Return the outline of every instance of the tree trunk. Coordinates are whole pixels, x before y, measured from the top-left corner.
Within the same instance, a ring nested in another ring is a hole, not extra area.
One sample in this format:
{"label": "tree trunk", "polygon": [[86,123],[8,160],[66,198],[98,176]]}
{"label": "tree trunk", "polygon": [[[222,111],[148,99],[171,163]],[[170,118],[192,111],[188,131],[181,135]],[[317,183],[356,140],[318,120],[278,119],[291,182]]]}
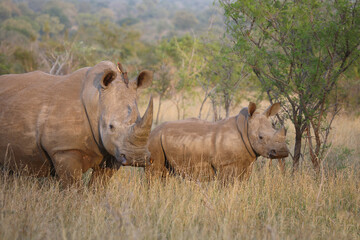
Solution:
{"label": "tree trunk", "polygon": [[201,119],[201,115],[203,107],[208,97],[208,94],[206,93],[204,98],[201,104],[199,112],[198,118]]}
{"label": "tree trunk", "polygon": [[185,108],[184,98],[182,98],[181,101],[181,107],[183,111],[182,115],[182,119],[185,119],[186,115],[186,110],[185,112],[186,108],[185,110],[186,106]]}
{"label": "tree trunk", "polygon": [[177,104],[177,120],[180,120],[181,111],[179,106]]}
{"label": "tree trunk", "polygon": [[298,171],[299,167],[299,163],[301,155],[302,138],[302,134],[301,131],[300,126],[295,126],[295,135],[296,133],[295,140],[294,154],[293,163],[293,173]]}
{"label": "tree trunk", "polygon": [[230,99],[229,93],[225,92],[224,95],[224,101],[226,116],[224,117],[228,118],[230,113],[231,97]]}
{"label": "tree trunk", "polygon": [[319,143],[317,140],[316,144],[316,148],[315,153],[313,147],[311,132],[310,127],[311,126],[308,126],[306,131],[307,135],[307,137],[309,148],[310,158],[313,164],[314,169],[317,174],[320,174],[320,164],[319,154],[320,146],[318,145]]}
{"label": "tree trunk", "polygon": [[158,109],[156,118],[155,125],[158,125],[159,118],[161,106],[162,101],[162,97],[161,94],[159,98]]}
{"label": "tree trunk", "polygon": [[177,116],[177,120],[180,120],[181,110],[179,104],[181,103],[177,102],[176,102]]}
{"label": "tree trunk", "polygon": [[214,122],[218,121],[218,114],[216,105],[216,101],[212,99],[213,114]]}
{"label": "tree trunk", "polygon": [[225,104],[226,118],[228,118],[230,114],[230,108],[231,102],[227,100],[226,99]]}

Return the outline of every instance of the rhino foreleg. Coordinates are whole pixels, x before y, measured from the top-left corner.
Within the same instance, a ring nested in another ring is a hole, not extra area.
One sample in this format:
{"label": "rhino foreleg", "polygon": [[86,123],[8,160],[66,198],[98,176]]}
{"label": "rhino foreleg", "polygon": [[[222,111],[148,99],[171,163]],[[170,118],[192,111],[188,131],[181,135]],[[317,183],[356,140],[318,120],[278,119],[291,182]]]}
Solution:
{"label": "rhino foreleg", "polygon": [[82,170],[82,163],[81,165],[82,158],[82,154],[79,152],[75,150],[70,150],[68,151],[61,151],[57,152],[53,155],[52,159],[56,173],[56,174],[60,180],[64,187],[68,187],[72,185],[76,185],[80,186],[81,184]]}
{"label": "rhino foreleg", "polygon": [[149,142],[149,151],[151,152],[151,156],[150,161],[151,165],[145,167],[145,171],[146,177],[149,182],[151,179],[158,178],[166,178],[170,173],[168,169],[166,167],[166,156],[165,151],[162,144],[162,139],[161,132],[155,132],[156,136],[152,138],[155,140]]}
{"label": "rhino foreleg", "polygon": [[160,178],[164,179],[168,177],[171,173],[166,167],[166,161],[164,152],[159,152],[153,151],[155,152],[152,152],[150,163],[152,164],[150,166],[146,166],[145,169],[146,178],[147,178],[149,182],[151,179]]}
{"label": "rhino foreleg", "polygon": [[252,162],[246,169],[245,174],[244,172],[243,179],[247,181],[248,181],[252,173],[253,169],[254,162]]}

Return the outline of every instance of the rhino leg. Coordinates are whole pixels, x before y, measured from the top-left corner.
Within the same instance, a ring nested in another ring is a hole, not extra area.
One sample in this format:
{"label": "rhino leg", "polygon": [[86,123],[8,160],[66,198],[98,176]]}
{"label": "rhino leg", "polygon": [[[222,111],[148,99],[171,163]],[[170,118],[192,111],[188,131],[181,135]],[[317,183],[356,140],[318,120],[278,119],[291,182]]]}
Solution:
{"label": "rhino leg", "polygon": [[246,170],[243,176],[242,175],[242,179],[248,181],[251,175],[253,168],[254,162],[252,162],[246,169]]}
{"label": "rhino leg", "polygon": [[245,181],[249,180],[249,178],[252,172],[253,166],[253,162],[246,166],[238,166],[230,165],[223,167],[220,168],[218,172],[217,178],[221,181],[225,183],[230,183],[234,181],[235,180],[241,181],[245,180]]}
{"label": "rhino leg", "polygon": [[150,134],[149,140],[149,144],[148,148],[151,154],[150,162],[151,164],[150,166],[146,166],[145,169],[146,178],[147,178],[149,182],[152,178],[165,178],[170,174],[167,168],[166,167],[166,160],[165,151],[163,148],[161,139],[162,135],[161,131],[155,131]]}
{"label": "rhino leg", "polygon": [[114,174],[117,170],[118,171],[117,169],[105,168],[97,167],[93,169],[93,170],[89,184],[89,186],[94,186],[96,183],[106,186],[110,179]]}
{"label": "rhino leg", "polygon": [[80,186],[81,184],[82,170],[82,166],[81,161],[83,156],[82,155],[79,151],[74,150],[70,150],[68,151],[61,151],[57,152],[54,154],[52,159],[56,173],[64,187],[68,187],[72,185],[76,185]]}
{"label": "rhino leg", "polygon": [[150,166],[146,166],[145,169],[146,178],[149,180],[156,178],[165,178],[169,175],[169,171],[166,169],[165,164],[165,160],[164,158],[160,156],[159,158],[155,158],[151,157],[152,164]]}
{"label": "rhino leg", "polygon": [[151,165],[145,167],[145,171],[146,177],[149,181],[150,180],[154,178],[160,178],[164,179],[168,177],[168,176],[174,172],[170,171],[171,167],[169,168],[166,157],[165,153],[162,148],[161,146],[160,148],[151,150],[149,149],[151,153],[151,156],[150,161]]}

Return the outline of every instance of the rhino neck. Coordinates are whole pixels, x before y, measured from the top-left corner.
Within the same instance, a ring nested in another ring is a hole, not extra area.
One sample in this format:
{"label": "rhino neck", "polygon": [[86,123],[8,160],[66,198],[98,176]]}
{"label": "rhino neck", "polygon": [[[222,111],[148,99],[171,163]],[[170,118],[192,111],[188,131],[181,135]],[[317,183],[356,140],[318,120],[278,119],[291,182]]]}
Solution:
{"label": "rhino neck", "polygon": [[240,112],[236,117],[236,122],[237,128],[240,134],[242,141],[243,142],[246,149],[250,156],[256,158],[259,156],[260,156],[254,149],[251,144],[248,133],[248,120],[249,116],[248,112],[248,108],[243,108]]}
{"label": "rhino neck", "polygon": [[94,140],[98,146],[101,152],[104,148],[101,141],[99,127],[99,118],[100,114],[99,101],[99,91],[93,81],[89,80],[95,78],[93,76],[89,76],[89,71],[88,71],[84,79],[82,88],[81,93],[81,98],[86,114],[91,130]]}

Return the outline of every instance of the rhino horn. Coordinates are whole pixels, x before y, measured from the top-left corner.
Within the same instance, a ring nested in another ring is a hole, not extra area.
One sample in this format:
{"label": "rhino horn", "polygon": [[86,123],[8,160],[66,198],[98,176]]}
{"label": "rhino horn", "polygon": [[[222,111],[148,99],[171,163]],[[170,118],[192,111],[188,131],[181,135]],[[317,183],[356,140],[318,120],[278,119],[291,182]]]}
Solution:
{"label": "rhino horn", "polygon": [[153,120],[153,99],[151,95],[147,109],[142,118],[137,121],[134,126],[133,131],[133,136],[135,143],[137,143],[146,144],[148,137],[150,133]]}
{"label": "rhino horn", "polygon": [[283,125],[277,132],[276,134],[279,136],[285,137],[286,133],[285,127]]}

